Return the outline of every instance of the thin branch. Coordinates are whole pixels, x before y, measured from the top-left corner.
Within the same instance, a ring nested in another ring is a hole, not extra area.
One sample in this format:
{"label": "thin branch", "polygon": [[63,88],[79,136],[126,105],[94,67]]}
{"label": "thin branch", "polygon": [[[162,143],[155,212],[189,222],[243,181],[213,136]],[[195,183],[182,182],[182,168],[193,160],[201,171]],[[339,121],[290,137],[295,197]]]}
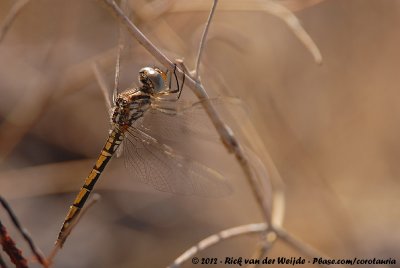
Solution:
{"label": "thin branch", "polygon": [[[265,248],[260,250],[258,256],[260,256],[268,250],[268,246],[275,242],[277,239],[281,239],[303,255],[310,258],[319,257],[329,259],[329,257],[307,244],[290,234],[284,229],[280,227],[270,227],[265,223],[258,223],[256,224],[251,224],[239,226],[224,230],[218,233],[212,235],[202,240],[194,246],[190,248],[177,258],[174,261],[168,268],[177,268],[200,252],[208,248],[224,241],[238,236],[254,234],[266,234],[266,237],[262,241]],[[324,265],[320,266],[327,268],[330,266]],[[345,268],[341,264],[336,266]]]}
{"label": "thin branch", "polygon": [[[325,259],[329,259],[329,257],[324,254],[320,252],[316,249],[287,232],[284,228],[275,226],[274,226],[270,229],[275,232],[277,236],[289,245],[291,246],[302,254],[310,258],[319,257],[321,257]],[[330,265],[326,265],[322,264],[319,266],[327,268],[332,266]],[[337,267],[345,267],[342,265],[336,264]]]}
{"label": "thin branch", "polygon": [[12,222],[17,229],[23,237],[24,239],[28,244],[32,252],[35,256],[38,262],[44,267],[48,267],[48,264],[42,253],[35,245],[27,230],[23,228],[13,211],[6,200],[0,196],[0,202],[1,204],[8,214]]}
{"label": "thin branch", "polygon": [[53,248],[47,259],[48,264],[52,264],[53,261],[60,248],[61,248],[73,230],[80,221],[81,219],[91,207],[101,199],[100,195],[95,193],[90,200],[89,200],[87,205],[85,206],[77,217],[75,221],[74,220],[65,232],[65,235],[60,239],[56,241],[56,243]]}
{"label": "thin branch", "polygon": [[[267,232],[263,233],[263,239],[258,243],[258,247],[252,257],[252,259],[257,259],[259,260],[263,258],[272,247],[275,242],[277,241],[277,237],[275,233],[266,231]],[[261,266],[258,264],[251,264],[246,267],[248,268],[255,268]]]}
{"label": "thin branch", "polygon": [[195,68],[195,75],[196,80],[199,80],[199,67],[202,54],[203,51],[205,46],[205,43],[210,25],[211,25],[211,21],[213,17],[218,1],[219,0],[214,0],[213,5],[210,12],[207,22],[205,26],[203,34],[200,43],[197,58]]}
{"label": "thin branch", "polygon": [[177,59],[176,62],[183,71],[184,73],[190,77],[195,80],[195,78],[193,74],[188,68],[185,64],[183,60],[181,59]]}
{"label": "thin branch", "polygon": [[10,257],[11,261],[11,262],[15,264],[17,268],[28,268],[27,261],[22,255],[22,251],[17,248],[15,243],[13,239],[9,236],[6,229],[0,221],[0,243],[4,252]]}
{"label": "thin branch", "polygon": [[239,226],[224,230],[218,233],[212,235],[202,240],[196,245],[190,248],[177,258],[174,261],[168,268],[177,268],[181,266],[185,262],[193,257],[198,253],[225,240],[233,238],[241,235],[258,234],[267,231],[268,225],[265,223],[259,223],[255,224],[251,224]]}
{"label": "thin branch", "polygon": [[274,15],[282,19],[297,37],[309,51],[317,64],[322,64],[322,56],[317,46],[301,25],[301,24],[297,17],[288,9],[284,6],[274,1],[269,0],[265,2],[265,11],[269,12]]}
{"label": "thin branch", "polygon": [[[162,64],[168,68],[172,70],[174,66],[173,62],[166,57],[143,33],[139,30],[123,12],[121,8],[118,6],[114,0],[103,0],[116,14],[123,24],[125,24],[129,31],[137,40],[141,45],[145,48]],[[176,70],[181,74],[179,75],[183,75],[182,71],[179,69]],[[194,81],[191,82],[194,84]]]}
{"label": "thin branch", "polygon": [[[219,10],[228,11],[261,11],[269,13],[272,15],[277,17],[283,21],[308,50],[313,57],[316,63],[321,64],[322,62],[322,57],[318,48],[302,26],[293,12],[283,4],[279,2],[270,0],[260,0],[246,1],[245,5],[243,4],[243,0],[231,0],[229,1],[223,1],[219,6]],[[208,10],[208,6],[206,5],[204,0],[191,1],[183,0],[176,0],[169,12],[186,12],[204,10]]]}
{"label": "thin branch", "polygon": [[17,0],[19,1],[15,2],[10,11],[7,15],[4,21],[0,27],[0,43],[4,38],[5,36],[12,24],[16,18],[20,13],[22,10],[31,0]]}

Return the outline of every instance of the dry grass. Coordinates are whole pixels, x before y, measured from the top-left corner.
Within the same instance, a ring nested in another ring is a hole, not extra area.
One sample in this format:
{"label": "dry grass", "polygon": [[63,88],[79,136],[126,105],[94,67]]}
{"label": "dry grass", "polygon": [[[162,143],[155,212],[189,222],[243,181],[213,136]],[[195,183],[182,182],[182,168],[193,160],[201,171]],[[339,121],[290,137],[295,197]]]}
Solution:
{"label": "dry grass", "polygon": [[[286,185],[286,211],[283,225],[288,230],[331,257],[394,257],[399,259],[400,223],[398,169],[399,148],[397,124],[397,99],[399,43],[397,36],[400,8],[396,0],[354,0],[300,1],[283,1],[297,16],[322,53],[324,61],[322,66],[317,65],[302,44],[281,20],[263,11],[231,9],[221,0],[217,9],[204,55],[200,76],[211,96],[226,95],[240,97],[247,106],[248,114],[238,122],[238,115],[226,119],[246,145],[247,134],[241,134],[240,123],[247,119],[261,139]],[[68,206],[90,168],[107,135],[108,120],[103,98],[94,78],[90,64],[97,59],[105,73],[108,86],[112,86],[117,37],[117,19],[98,1],[33,0],[20,14],[0,46],[0,156],[1,160],[0,194],[9,200],[19,217],[43,251],[49,252]],[[175,196],[158,192],[132,179],[123,167],[123,161],[114,160],[106,170],[96,189],[104,198],[86,214],[55,261],[55,267],[165,267],[185,250],[209,235],[234,226],[260,221],[262,217],[243,178],[240,167],[223,146],[200,141],[191,137],[180,137],[178,147],[181,151],[218,170],[230,180],[235,192],[230,197],[217,199]],[[197,1],[187,7],[179,0],[175,6],[158,7],[156,15],[140,1],[134,1],[135,22],[152,41],[172,58],[183,57],[189,67],[195,66],[197,48],[211,2],[203,8]],[[203,252],[203,257],[234,256],[251,256],[256,248],[257,238],[235,238]],[[123,73],[123,84],[128,85],[133,82],[140,67],[158,63],[132,39],[132,51],[124,57],[132,64]],[[296,256],[300,254],[279,241],[271,250],[270,256]],[[0,6],[0,20],[5,18],[14,1],[1,1]],[[4,214],[0,215],[14,238],[18,238]],[[195,99],[190,91],[186,89],[183,98]],[[259,153],[266,162],[268,157],[262,149]],[[268,167],[272,177],[278,176]]]}

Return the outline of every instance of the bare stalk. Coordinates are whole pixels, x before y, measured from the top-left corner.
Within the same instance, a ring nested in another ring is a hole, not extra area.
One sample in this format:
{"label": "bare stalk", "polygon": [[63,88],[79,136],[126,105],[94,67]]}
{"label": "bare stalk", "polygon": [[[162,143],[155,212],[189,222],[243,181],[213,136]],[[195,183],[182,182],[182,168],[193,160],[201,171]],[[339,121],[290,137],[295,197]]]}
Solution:
{"label": "bare stalk", "polygon": [[[230,0],[228,1],[224,1],[219,4],[219,10],[228,11],[261,11],[266,12],[282,20],[309,51],[313,57],[316,63],[321,64],[322,62],[322,57],[318,48],[302,26],[293,12],[307,6],[302,1],[294,0],[284,1],[266,0],[254,0],[246,1],[245,6],[243,0]],[[205,1],[199,1],[175,0],[173,6],[168,10],[170,13],[175,12],[186,12],[195,10],[200,11],[209,9]],[[293,4],[297,4],[297,8],[292,9],[292,10],[285,6],[289,1],[293,2],[290,6],[294,6]],[[323,0],[311,0],[314,4]]]}
{"label": "bare stalk", "polygon": [[39,263],[44,267],[48,267],[48,264],[40,249],[37,248],[34,243],[33,240],[28,232],[21,224],[6,200],[0,196],[0,202],[1,204],[8,214],[12,222],[29,246],[32,252],[35,256]]}
{"label": "bare stalk", "polygon": [[211,25],[211,21],[213,17],[218,1],[219,0],[214,0],[213,5],[210,12],[208,19],[206,23],[202,37],[200,43],[197,58],[195,68],[195,72],[194,76],[196,80],[199,80],[199,69],[201,57],[205,46],[205,43],[210,25]]}
{"label": "bare stalk", "polygon": [[[271,229],[275,232],[277,236],[289,245],[291,246],[299,252],[306,256],[310,258],[319,257],[321,257],[325,259],[329,259],[329,257],[324,254],[320,252],[303,241],[295,237],[285,230],[284,228],[280,227],[273,226]],[[319,266],[327,268],[332,266],[330,265],[326,265],[322,264]],[[336,263],[336,267],[340,267],[344,268],[344,266]]]}
{"label": "bare stalk", "polygon": [[22,255],[22,251],[17,247],[15,242],[14,241],[9,235],[4,225],[3,225],[0,220],[0,244],[2,249],[9,257],[11,261],[16,267],[21,268],[28,268],[28,266],[26,258]]}
{"label": "bare stalk", "polygon": [[225,240],[244,235],[257,234],[263,233],[267,230],[268,226],[266,223],[259,223],[255,224],[251,224],[239,226],[224,230],[220,232],[207,237],[194,246],[190,248],[177,258],[175,260],[168,268],[177,268],[181,266],[185,262],[193,257],[198,253],[212,246]]}
{"label": "bare stalk", "polygon": [[[254,253],[252,257],[252,259],[256,259],[261,260],[267,253],[272,247],[275,242],[277,241],[277,237],[275,233],[273,232],[269,232],[268,234],[268,229],[267,231],[263,233],[263,239],[258,243],[258,247]],[[253,268],[260,267],[260,265],[258,264],[251,264],[246,267],[248,268]]]}
{"label": "bare stalk", "polygon": [[[226,240],[239,236],[255,234],[267,235],[259,242],[263,243],[254,256],[254,258],[260,259],[277,239],[281,239],[300,253],[309,258],[321,257],[325,259],[329,259],[329,257],[302,241],[292,235],[282,228],[269,226],[265,223],[254,223],[256,224],[251,224],[234,227],[209,236],[187,250],[177,258],[174,261],[168,268],[177,268],[200,252]],[[327,268],[330,266],[324,265],[319,266]],[[341,264],[335,266],[345,268]]]}

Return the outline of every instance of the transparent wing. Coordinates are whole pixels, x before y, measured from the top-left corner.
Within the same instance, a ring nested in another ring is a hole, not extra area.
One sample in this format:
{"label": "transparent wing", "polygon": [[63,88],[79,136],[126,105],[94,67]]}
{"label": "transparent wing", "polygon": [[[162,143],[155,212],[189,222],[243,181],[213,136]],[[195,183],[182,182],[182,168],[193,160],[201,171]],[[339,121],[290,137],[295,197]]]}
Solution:
{"label": "transparent wing", "polygon": [[[185,102],[181,100],[175,103],[163,103],[157,104],[154,108],[147,112],[145,114],[143,118],[137,122],[136,127],[145,132],[151,132],[151,135],[157,139],[173,142],[177,141],[177,137],[188,136],[193,137],[197,139],[219,143],[219,136],[200,102]],[[217,98],[208,99],[207,101],[212,103],[216,107],[223,107],[230,110],[245,109],[244,105],[238,98],[230,97],[219,97]]]}
{"label": "transparent wing", "polygon": [[163,144],[143,131],[131,126],[126,136],[124,143],[124,157],[127,168],[131,170],[136,178],[160,191],[169,192],[176,194],[193,195],[213,197],[217,197],[224,196],[230,193],[231,189],[227,181],[221,174],[214,170],[185,156],[179,154],[166,144]]}

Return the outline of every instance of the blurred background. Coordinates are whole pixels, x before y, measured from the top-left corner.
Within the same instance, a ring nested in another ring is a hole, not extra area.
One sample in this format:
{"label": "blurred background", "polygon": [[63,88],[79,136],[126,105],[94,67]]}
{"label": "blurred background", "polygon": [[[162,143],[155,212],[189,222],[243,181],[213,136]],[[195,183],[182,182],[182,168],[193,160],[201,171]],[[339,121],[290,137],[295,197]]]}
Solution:
{"label": "blurred background", "polygon": [[[221,0],[213,21],[201,68],[201,77],[211,96],[236,97],[243,101],[243,105],[227,104],[229,110],[246,114],[246,118],[232,116],[226,119],[244,143],[260,139],[265,147],[258,153],[263,160],[268,151],[285,185],[286,208],[283,226],[290,232],[329,256],[339,258],[400,258],[400,213],[399,206],[400,144],[399,135],[400,107],[397,103],[399,77],[400,39],[397,34],[400,23],[400,3],[395,0],[328,0],[324,1],[290,0],[276,1],[294,12],[323,55],[323,65],[316,64],[307,50],[281,19],[265,11],[252,8],[252,1]],[[92,69],[95,60],[104,74],[107,85],[112,88],[118,38],[118,24],[116,19],[101,1],[32,0],[19,15],[0,45],[0,194],[8,200],[23,224],[30,232],[37,244],[46,254],[50,251],[71,201],[89,172],[108,134],[109,120],[106,106]],[[228,179],[233,191],[229,196],[217,198],[175,195],[159,192],[139,182],[125,169],[123,160],[112,159],[95,189],[103,198],[85,215],[55,260],[54,267],[165,267],[188,248],[212,233],[237,225],[262,221],[262,217],[240,170],[234,159],[219,142],[209,122],[188,117],[188,123],[201,122],[194,129],[203,129],[201,135],[180,134],[171,144],[180,152],[218,171]],[[200,38],[212,1],[134,1],[130,3],[133,21],[162,50],[172,58],[184,58],[187,65],[193,68]],[[140,68],[157,64],[156,60],[128,35],[121,74],[121,88],[135,85]],[[222,243],[201,253],[199,257],[251,256],[257,244],[258,236],[248,236]],[[268,256],[302,256],[282,242],[277,242]],[[31,254],[1,210],[0,217],[27,257]],[[15,1],[3,0],[0,4],[0,21],[4,20]],[[257,137],[239,133],[244,120],[255,128]],[[190,89],[185,88],[182,100],[195,101]]]}

